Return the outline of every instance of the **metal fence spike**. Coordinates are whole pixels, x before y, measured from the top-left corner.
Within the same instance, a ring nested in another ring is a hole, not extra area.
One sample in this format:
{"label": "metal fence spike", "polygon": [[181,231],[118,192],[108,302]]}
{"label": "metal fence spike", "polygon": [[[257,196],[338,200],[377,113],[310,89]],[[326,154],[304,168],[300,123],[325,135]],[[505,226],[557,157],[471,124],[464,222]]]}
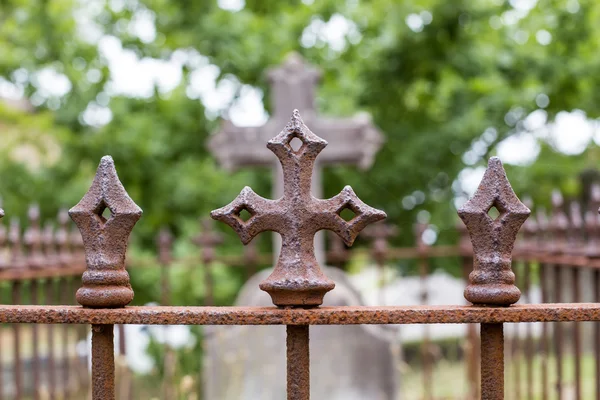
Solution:
{"label": "metal fence spike", "polygon": [[[469,276],[469,284],[465,290],[465,298],[473,304],[508,306],[518,301],[520,297],[520,291],[515,285],[515,276],[511,268],[512,252],[518,231],[521,226],[530,214],[530,210],[520,201],[513,191],[499,158],[493,157],[489,159],[488,167],[480,184],[473,197],[458,210],[458,214],[465,224],[469,232],[474,252],[474,269]],[[500,212],[497,218],[493,219],[488,213],[493,206]]]}
{"label": "metal fence spike", "polygon": [[[134,294],[129,282],[129,276],[125,268],[125,258],[129,236],[135,224],[141,217],[142,211],[129,196],[119,180],[113,161],[110,156],[104,156],[101,161],[92,184],[80,202],[70,210],[69,214],[79,229],[83,242],[86,258],[87,270],[83,273],[82,282],[83,286],[77,291],[76,297],[78,302],[83,306],[99,308],[123,307],[131,302]],[[110,212],[110,216],[106,217],[102,214],[107,208]]]}

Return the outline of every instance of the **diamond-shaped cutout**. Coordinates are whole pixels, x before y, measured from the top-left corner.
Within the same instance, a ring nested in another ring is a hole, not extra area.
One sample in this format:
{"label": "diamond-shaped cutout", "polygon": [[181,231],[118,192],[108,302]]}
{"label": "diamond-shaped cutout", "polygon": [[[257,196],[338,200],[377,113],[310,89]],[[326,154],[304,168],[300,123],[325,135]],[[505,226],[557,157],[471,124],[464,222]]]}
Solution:
{"label": "diamond-shaped cutout", "polygon": [[94,211],[95,216],[102,226],[109,220],[113,217],[113,213],[104,201],[102,201]]}
{"label": "diamond-shaped cutout", "polygon": [[501,213],[495,206],[492,206],[488,211],[488,216],[494,221],[500,217]]}
{"label": "diamond-shaped cutout", "polygon": [[347,222],[349,222],[353,220],[358,214],[358,210],[354,209],[350,204],[347,204],[338,210],[337,214],[343,219]]}
{"label": "diamond-shaped cutout", "polygon": [[298,153],[303,147],[305,143],[304,142],[301,138],[296,135],[294,135],[290,137],[291,138],[287,141],[287,145],[294,153]]}
{"label": "diamond-shaped cutout", "polygon": [[296,152],[298,152],[303,144],[303,142],[297,137],[295,137],[289,142],[289,146]]}
{"label": "diamond-shaped cutout", "polygon": [[235,214],[239,220],[240,219],[242,222],[246,222],[249,220],[254,216],[254,213],[248,208],[249,207],[243,206],[237,210]]}

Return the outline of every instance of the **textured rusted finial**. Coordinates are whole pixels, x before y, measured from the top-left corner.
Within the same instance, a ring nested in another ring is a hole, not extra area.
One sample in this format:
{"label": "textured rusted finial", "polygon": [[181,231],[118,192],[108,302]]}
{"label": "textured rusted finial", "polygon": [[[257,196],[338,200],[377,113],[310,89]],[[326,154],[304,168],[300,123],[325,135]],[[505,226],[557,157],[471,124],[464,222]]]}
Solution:
{"label": "textured rusted finial", "polygon": [[56,239],[54,231],[54,227],[49,220],[44,226],[42,234],[42,240],[44,252],[45,260],[45,264],[54,267],[58,266],[60,261],[56,249]]}
{"label": "textured rusted finial", "polygon": [[591,258],[600,258],[600,209],[599,211],[600,203],[600,186],[596,183],[590,187],[590,206],[585,213],[585,227],[588,237],[586,252],[587,256]]}
{"label": "textured rusted finial", "polygon": [[196,245],[201,248],[202,257],[202,261],[205,265],[213,262],[216,254],[215,249],[217,245],[224,243],[221,235],[213,230],[214,225],[212,220],[208,218],[202,218],[200,222],[202,229],[200,234],[196,236],[193,240]]}
{"label": "textured rusted finial", "polygon": [[[474,252],[474,269],[469,276],[470,283],[465,290],[464,296],[469,301],[474,304],[507,306],[518,301],[520,297],[520,291],[515,285],[515,276],[511,268],[512,252],[515,240],[519,229],[530,213],[529,209],[520,201],[513,191],[499,158],[493,157],[489,159],[488,167],[480,184],[473,197],[458,210],[458,214],[465,224],[469,232]],[[488,213],[494,206],[500,214],[494,221]]]}
{"label": "textured rusted finial", "polygon": [[[282,132],[268,142],[267,146],[278,158],[283,168],[284,184],[284,196],[276,200],[269,200],[257,195],[248,187],[244,188],[238,197],[228,205],[211,213],[212,218],[225,222],[237,232],[244,244],[248,243],[258,234],[265,231],[277,231],[282,237],[281,252],[273,273],[259,287],[269,293],[275,305],[282,306],[316,306],[322,304],[324,295],[336,285],[323,274],[315,257],[313,239],[316,232],[325,229],[332,230],[340,236],[347,245],[351,245],[360,231],[369,224],[385,218],[385,213],[368,206],[360,200],[349,186],[345,187],[339,195],[327,200],[316,199],[312,196],[310,187],[313,167],[317,156],[326,147],[327,142],[310,131],[303,122],[298,111],[294,110],[291,119]],[[339,214],[345,209],[349,209],[356,215],[349,221],[345,221]],[[299,139],[303,144],[296,151],[289,143],[294,139]],[[246,222],[241,219],[240,213],[246,209],[251,216]]]}
{"label": "textured rusted finial", "polygon": [[332,231],[328,231],[329,241],[329,249],[327,253],[327,260],[329,264],[342,268],[344,264],[348,261],[350,254],[343,242],[341,238]]}
{"label": "textured rusted finial", "polygon": [[552,244],[550,251],[555,254],[564,253],[567,247],[567,234],[569,227],[569,221],[564,209],[564,201],[561,192],[556,188],[552,193],[552,215],[550,220],[549,227],[551,234],[551,240]]}
{"label": "textured rusted finial", "polygon": [[60,264],[64,267],[68,266],[72,259],[72,256],[70,252],[69,234],[67,229],[67,225],[69,220],[68,211],[65,209],[61,209],[59,212],[57,217],[58,221],[58,228],[55,235],[56,244],[58,248],[58,259]]}
{"label": "textured rusted finial", "polygon": [[[102,308],[123,307],[131,302],[134,294],[129,282],[129,276],[125,268],[125,258],[129,236],[135,224],[141,217],[142,211],[129,196],[119,180],[111,156],[104,156],[101,161],[92,184],[80,202],[70,210],[69,214],[79,229],[83,240],[86,258],[87,270],[83,273],[82,282],[83,286],[77,291],[76,298],[80,304],[87,307]],[[107,208],[110,212],[111,216],[107,220],[102,214]]]}
{"label": "textured rusted finial", "polygon": [[388,257],[388,239],[397,235],[399,230],[394,226],[387,224],[383,222],[379,222],[365,229],[363,235],[372,240],[372,254],[377,264],[381,266],[385,264]]}
{"label": "textured rusted finial", "polygon": [[158,258],[161,265],[167,265],[171,263],[172,259],[172,252],[173,236],[171,232],[166,226],[160,229],[156,242],[158,249]]}
{"label": "textured rusted finial", "polygon": [[[9,262],[8,256],[6,251],[7,237],[7,230],[4,224],[0,221],[0,269],[3,269],[9,266],[8,260]],[[0,200],[0,219],[4,217],[4,212],[1,207],[2,203],[1,197]]]}
{"label": "textured rusted finial", "polygon": [[44,256],[42,252],[42,235],[40,227],[40,212],[38,204],[34,204],[29,207],[28,214],[29,225],[24,235],[24,239],[28,252],[28,267],[36,269],[43,268],[45,264]]}
{"label": "textured rusted finial", "polygon": [[21,236],[21,230],[20,223],[18,218],[13,218],[12,217],[8,234],[8,240],[10,244],[10,250],[11,254],[10,259],[10,267],[16,269],[22,269],[27,267],[27,263],[23,253],[23,250]]}

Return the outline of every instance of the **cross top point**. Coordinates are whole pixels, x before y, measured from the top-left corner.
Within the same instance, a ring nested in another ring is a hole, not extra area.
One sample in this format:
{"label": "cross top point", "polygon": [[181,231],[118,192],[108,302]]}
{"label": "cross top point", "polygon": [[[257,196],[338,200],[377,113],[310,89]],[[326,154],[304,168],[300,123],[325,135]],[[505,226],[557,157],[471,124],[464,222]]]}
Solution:
{"label": "cross top point", "polygon": [[[341,237],[348,246],[352,245],[359,232],[369,224],[384,219],[386,214],[363,203],[356,195],[350,186],[346,186],[338,195],[326,200],[318,199],[312,196],[310,188],[313,168],[317,156],[327,146],[327,142],[310,131],[303,121],[298,110],[294,110],[290,121],[280,133],[268,142],[267,146],[278,158],[283,168],[284,186],[284,195],[276,200],[266,199],[258,195],[249,187],[245,187],[234,201],[228,205],[212,212],[212,217],[229,225],[235,230],[245,245],[261,232],[274,231],[282,236],[282,245],[280,255],[272,274],[259,287],[270,294],[275,306],[317,306],[321,304],[326,293],[334,288],[335,284],[322,273],[314,254],[314,234],[323,229],[331,230]],[[346,209],[350,210],[356,215],[349,221],[345,221],[339,214]],[[302,144],[296,151],[290,144],[296,137]],[[245,221],[239,216],[246,209],[251,216]]]}

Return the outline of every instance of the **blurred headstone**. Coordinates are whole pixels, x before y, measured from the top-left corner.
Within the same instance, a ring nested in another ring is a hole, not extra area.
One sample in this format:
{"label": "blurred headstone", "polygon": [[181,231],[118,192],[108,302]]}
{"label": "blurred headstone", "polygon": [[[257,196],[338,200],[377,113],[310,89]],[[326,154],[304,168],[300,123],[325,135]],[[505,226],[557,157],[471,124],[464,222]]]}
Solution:
{"label": "blurred headstone", "polygon": [[[310,326],[311,377],[311,398],[334,400],[395,400],[399,391],[399,339],[397,331],[394,327],[371,325],[349,325],[345,326]],[[204,398],[227,400],[249,399],[278,400],[286,398],[286,335],[285,326],[212,326],[204,328],[206,334],[204,368]],[[336,288],[325,297],[324,306],[362,305],[361,297],[348,280],[344,272],[336,268],[324,268],[324,272],[336,282]],[[270,274],[271,270],[263,270],[248,281],[238,296],[236,305],[255,306],[272,306],[269,294],[258,289],[258,284]]]}

